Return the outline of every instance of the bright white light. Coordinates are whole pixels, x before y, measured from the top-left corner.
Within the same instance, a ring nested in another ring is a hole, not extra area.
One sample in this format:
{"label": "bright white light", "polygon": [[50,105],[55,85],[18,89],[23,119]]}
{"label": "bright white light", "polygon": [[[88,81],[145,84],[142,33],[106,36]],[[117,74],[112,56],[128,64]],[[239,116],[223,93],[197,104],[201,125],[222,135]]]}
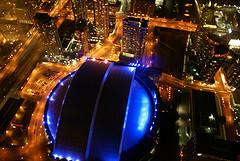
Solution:
{"label": "bright white light", "polygon": [[47,124],[50,125],[51,123],[48,117],[47,119]]}
{"label": "bright white light", "polygon": [[50,97],[50,101],[54,101],[55,99],[52,97],[54,96]]}
{"label": "bright white light", "polygon": [[230,27],[228,30],[228,33],[232,33],[232,29]]}
{"label": "bright white light", "polygon": [[59,156],[55,154],[53,155],[55,159],[56,158]]}
{"label": "bright white light", "polygon": [[231,39],[228,44],[230,46],[240,47],[240,40],[238,39]]}
{"label": "bright white light", "polygon": [[216,25],[212,25],[206,24],[204,25],[203,26],[203,27],[208,28],[212,28],[216,29],[218,27]]}
{"label": "bright white light", "polygon": [[150,130],[151,131],[153,127],[151,125]]}
{"label": "bright white light", "polygon": [[128,67],[128,68],[131,72],[135,70],[135,67]]}
{"label": "bright white light", "polygon": [[163,0],[156,0],[155,3],[156,6],[162,6],[163,4]]}
{"label": "bright white light", "polygon": [[215,120],[215,118],[212,113],[209,117],[209,121],[210,119],[211,121]]}
{"label": "bright white light", "polygon": [[197,153],[197,156],[202,156],[202,153]]}
{"label": "bright white light", "polygon": [[156,93],[154,93],[153,96],[154,99],[156,99]]}

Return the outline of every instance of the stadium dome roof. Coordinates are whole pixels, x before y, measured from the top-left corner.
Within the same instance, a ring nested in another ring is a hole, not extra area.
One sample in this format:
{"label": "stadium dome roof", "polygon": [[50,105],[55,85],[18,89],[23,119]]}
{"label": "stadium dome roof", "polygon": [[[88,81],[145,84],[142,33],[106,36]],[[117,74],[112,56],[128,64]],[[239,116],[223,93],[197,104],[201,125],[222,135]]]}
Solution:
{"label": "stadium dome roof", "polygon": [[131,66],[125,66],[114,63],[99,61],[86,61],[78,70],[70,74],[58,83],[49,96],[46,105],[44,116],[44,123],[46,131],[50,140],[51,153],[53,157],[60,159],[64,158],[68,160],[80,161],[85,160],[97,160],[110,161],[129,160],[140,158],[152,149],[154,144],[153,137],[156,133],[157,127],[157,113],[160,100],[158,92],[151,80],[144,76],[143,72],[138,72],[138,68]]}

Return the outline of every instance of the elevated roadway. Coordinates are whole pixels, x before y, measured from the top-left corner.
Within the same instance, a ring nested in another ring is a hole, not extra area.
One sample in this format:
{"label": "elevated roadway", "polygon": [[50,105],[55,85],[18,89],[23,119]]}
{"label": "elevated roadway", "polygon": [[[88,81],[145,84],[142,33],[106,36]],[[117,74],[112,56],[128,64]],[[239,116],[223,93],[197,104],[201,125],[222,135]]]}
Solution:
{"label": "elevated roadway", "polygon": [[215,92],[224,93],[229,93],[235,90],[230,87],[226,87],[224,86],[220,87],[217,85],[215,85],[219,83],[211,84],[209,84],[202,81],[199,81],[195,80],[191,81],[181,80],[170,75],[165,73],[162,73],[160,78],[159,81],[171,85],[175,87],[182,88],[189,88],[193,89],[200,90],[208,92],[212,92],[217,93]]}

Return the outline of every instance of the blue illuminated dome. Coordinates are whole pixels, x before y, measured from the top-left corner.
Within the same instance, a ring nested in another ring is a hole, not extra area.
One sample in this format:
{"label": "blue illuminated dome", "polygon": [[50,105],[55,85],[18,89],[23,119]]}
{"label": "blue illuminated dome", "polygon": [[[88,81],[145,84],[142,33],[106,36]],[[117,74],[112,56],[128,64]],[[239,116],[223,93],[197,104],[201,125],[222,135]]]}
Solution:
{"label": "blue illuminated dome", "polygon": [[50,142],[51,153],[54,158],[78,161],[89,160],[95,161],[99,160],[103,161],[138,160],[148,153],[153,148],[154,144],[153,138],[156,134],[157,124],[157,116],[158,106],[160,101],[158,92],[151,80],[146,77],[137,67],[118,65],[120,64],[98,61],[86,61],[77,71],[72,73],[58,83],[49,96],[45,110],[44,119],[44,123]]}

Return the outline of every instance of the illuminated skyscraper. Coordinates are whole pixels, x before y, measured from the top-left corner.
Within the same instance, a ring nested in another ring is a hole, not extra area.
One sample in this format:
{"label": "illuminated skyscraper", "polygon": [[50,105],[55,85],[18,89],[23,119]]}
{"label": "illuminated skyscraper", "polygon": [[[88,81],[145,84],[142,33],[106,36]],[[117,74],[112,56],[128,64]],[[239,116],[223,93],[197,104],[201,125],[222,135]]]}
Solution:
{"label": "illuminated skyscraper", "polygon": [[36,13],[35,16],[35,24],[40,32],[43,36],[43,42],[46,47],[46,50],[48,54],[53,55],[58,55],[62,54],[62,47],[61,42],[59,37],[57,28],[52,17],[49,16],[48,13]]}
{"label": "illuminated skyscraper", "polygon": [[116,12],[119,12],[121,6],[121,2],[118,1],[115,3],[114,4],[112,0],[111,3],[109,1],[109,32],[112,33],[115,27],[116,23]]}
{"label": "illuminated skyscraper", "polygon": [[123,20],[123,27],[122,46],[122,56],[131,58],[136,59],[137,59],[140,61],[142,60],[144,51],[146,34],[148,22],[148,20],[138,18],[128,17]]}
{"label": "illuminated skyscraper", "polygon": [[109,15],[108,0],[94,0],[94,15],[96,26],[96,28],[97,34],[100,40],[103,40],[107,38],[109,33]]}
{"label": "illuminated skyscraper", "polygon": [[208,59],[205,64],[204,68],[202,68],[200,72],[200,76],[202,76],[202,80],[204,80],[204,81],[213,83],[214,81],[214,77],[216,73],[219,69],[220,67],[224,66],[224,62],[227,60],[224,58],[212,57]]}
{"label": "illuminated skyscraper", "polygon": [[75,21],[75,28],[76,30],[73,39],[73,41],[77,41],[77,44],[81,44],[79,46],[79,50],[83,50],[85,54],[88,50],[88,37],[87,20],[86,22],[87,17],[86,0],[72,0],[72,5]]}
{"label": "illuminated skyscraper", "polygon": [[155,5],[155,0],[125,0],[130,3],[127,3],[127,7],[125,8],[128,8],[127,12],[129,12],[133,14],[137,14],[138,16],[138,14],[143,15],[141,14],[147,15],[151,17],[155,16],[154,15]]}
{"label": "illuminated skyscraper", "polygon": [[236,88],[240,88],[240,61],[238,58],[227,70],[226,72],[228,84],[235,87]]}

